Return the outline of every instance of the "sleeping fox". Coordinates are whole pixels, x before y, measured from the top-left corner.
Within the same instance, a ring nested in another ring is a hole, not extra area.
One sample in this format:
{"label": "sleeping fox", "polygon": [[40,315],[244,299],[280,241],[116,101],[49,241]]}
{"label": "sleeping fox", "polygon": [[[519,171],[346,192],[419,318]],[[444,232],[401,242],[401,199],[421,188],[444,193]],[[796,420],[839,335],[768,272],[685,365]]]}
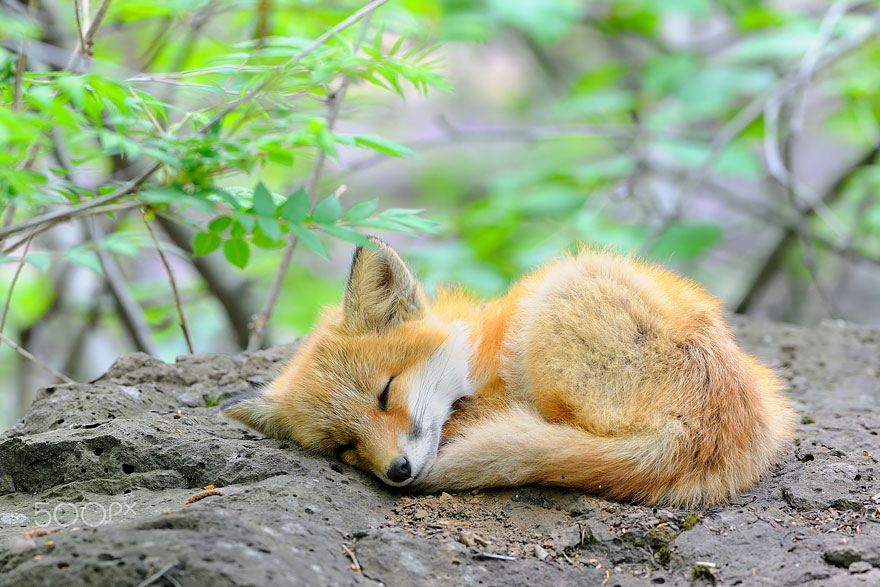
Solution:
{"label": "sleeping fox", "polygon": [[327,312],[277,378],[257,395],[226,407],[223,413],[269,436],[292,439],[306,449],[337,457],[375,475],[387,485],[432,491],[538,484],[573,487],[617,500],[691,507],[725,500],[753,484],[766,472],[792,430],[794,415],[773,372],[738,347],[721,315],[719,302],[695,283],[634,259],[588,249],[543,267],[516,284],[503,297],[482,304],[458,289],[441,289],[432,302],[400,256],[382,240],[370,239],[373,246],[356,249],[342,303]]}

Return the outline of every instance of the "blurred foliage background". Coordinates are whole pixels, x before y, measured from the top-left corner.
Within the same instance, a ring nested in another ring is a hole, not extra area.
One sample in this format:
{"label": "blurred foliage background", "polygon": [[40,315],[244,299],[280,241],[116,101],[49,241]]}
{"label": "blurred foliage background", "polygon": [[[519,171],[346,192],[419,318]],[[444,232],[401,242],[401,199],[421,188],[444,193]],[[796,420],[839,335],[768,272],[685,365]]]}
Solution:
{"label": "blurred foliage background", "polygon": [[353,246],[374,233],[399,247],[431,290],[439,282],[461,282],[478,296],[499,295],[517,275],[585,242],[643,256],[700,280],[733,311],[801,324],[840,319],[880,325],[880,167],[876,161],[880,140],[880,2],[777,0],[372,0],[2,0],[0,146],[0,430],[24,411],[40,384],[96,378],[119,354],[139,350],[170,360],[185,352],[227,352],[285,342],[308,331],[321,307],[339,300]]}

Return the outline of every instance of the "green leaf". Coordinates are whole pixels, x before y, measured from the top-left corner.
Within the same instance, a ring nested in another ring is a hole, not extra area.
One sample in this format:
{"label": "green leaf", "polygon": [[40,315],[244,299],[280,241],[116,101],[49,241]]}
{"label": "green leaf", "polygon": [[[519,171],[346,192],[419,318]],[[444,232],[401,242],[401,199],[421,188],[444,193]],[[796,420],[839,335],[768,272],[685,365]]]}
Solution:
{"label": "green leaf", "polygon": [[48,251],[38,251],[29,253],[26,255],[25,260],[29,263],[43,271],[47,270],[50,265],[50,257]]}
{"label": "green leaf", "polygon": [[246,266],[249,258],[250,251],[248,243],[242,239],[231,239],[226,241],[223,246],[224,257],[233,265],[241,269]]}
{"label": "green leaf", "polygon": [[218,235],[206,232],[199,232],[194,236],[192,245],[193,247],[193,254],[196,256],[201,256],[209,254],[218,248],[221,244],[222,240]]}
{"label": "green leaf", "polygon": [[368,147],[388,155],[396,157],[414,157],[415,153],[407,147],[401,144],[373,135],[358,135],[353,138],[356,145]]}
{"label": "green leaf", "polygon": [[[547,45],[560,41],[569,34],[576,23],[580,22],[582,13],[586,12],[587,3],[582,3],[575,0],[556,0],[552,1],[526,0],[511,1],[507,0],[488,0],[488,5],[493,16],[504,23],[523,31],[540,44]],[[632,4],[642,4],[640,1]],[[611,7],[616,3],[610,3]]]}
{"label": "green leaf", "polygon": [[254,216],[247,214],[237,214],[230,230],[230,235],[236,238],[241,237],[253,230],[256,222]]}
{"label": "green leaf", "polygon": [[338,159],[338,154],[335,145],[335,138],[333,133],[322,127],[315,135],[315,144],[325,153],[334,159]]}
{"label": "green leaf", "polygon": [[234,210],[239,210],[241,207],[240,199],[228,191],[218,188],[213,188],[213,195],[222,199],[228,203]]}
{"label": "green leaf", "polygon": [[321,225],[321,230],[330,235],[335,237],[355,244],[361,246],[365,246],[373,248],[371,241],[363,235],[349,228],[335,225]]}
{"label": "green leaf", "polygon": [[871,206],[866,210],[861,222],[868,231],[875,233],[880,234],[880,205],[876,204]]}
{"label": "green leaf", "polygon": [[372,199],[357,203],[351,206],[347,212],[345,213],[344,220],[354,224],[370,216],[375,210],[378,204],[378,198],[374,198]]}
{"label": "green leaf", "polygon": [[317,253],[325,258],[329,258],[325,247],[319,237],[312,231],[300,224],[293,224],[291,227],[291,232],[293,232],[304,246]]}
{"label": "green leaf", "polygon": [[124,233],[111,233],[96,244],[102,248],[108,250],[127,256],[133,257],[137,255],[138,249],[136,245],[132,243],[128,235]]}
{"label": "green leaf", "polygon": [[211,221],[208,226],[208,230],[213,233],[219,234],[227,230],[232,223],[232,218],[225,216],[220,216]]}
{"label": "green leaf", "polygon": [[162,203],[186,206],[190,206],[204,212],[210,212],[214,211],[214,204],[208,198],[191,195],[176,187],[164,187],[160,186],[150,188],[141,192],[141,198],[153,203]]}
{"label": "green leaf", "polygon": [[56,79],[55,83],[58,87],[70,100],[73,105],[79,110],[83,108],[86,97],[86,81],[83,76],[73,75],[66,75]]}
{"label": "green leaf", "polygon": [[253,200],[254,210],[257,215],[268,218],[274,218],[275,214],[275,207],[272,195],[260,180],[255,188]]}
{"label": "green leaf", "polygon": [[412,235],[417,235],[416,231],[401,224],[395,221],[391,221],[371,218],[368,218],[358,222],[358,226],[370,228],[401,232]]}
{"label": "green leaf", "polygon": [[72,262],[76,264],[87,268],[99,274],[103,272],[99,261],[96,255],[93,251],[88,251],[81,248],[73,248],[65,252],[65,257]]}
{"label": "green leaf", "polygon": [[285,245],[285,241],[283,239],[273,240],[268,237],[260,230],[254,232],[251,241],[252,244],[257,247],[269,249],[273,248],[277,248]]}
{"label": "green leaf", "polygon": [[315,222],[321,224],[334,224],[339,219],[343,212],[343,207],[336,194],[332,194],[319,201],[316,206],[312,215]]}
{"label": "green leaf", "polygon": [[261,216],[256,218],[258,229],[270,239],[274,241],[278,240],[281,236],[282,232],[281,226],[278,221],[273,218],[268,218]]}
{"label": "green leaf", "polygon": [[281,217],[289,222],[296,224],[301,224],[308,215],[311,199],[303,186],[300,189],[293,193],[281,207]]}

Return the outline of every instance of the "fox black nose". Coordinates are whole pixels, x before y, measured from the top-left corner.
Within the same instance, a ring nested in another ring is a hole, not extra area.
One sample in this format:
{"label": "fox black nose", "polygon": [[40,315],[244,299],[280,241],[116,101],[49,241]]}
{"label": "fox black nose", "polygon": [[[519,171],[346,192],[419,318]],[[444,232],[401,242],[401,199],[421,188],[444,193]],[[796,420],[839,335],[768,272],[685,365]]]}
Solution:
{"label": "fox black nose", "polygon": [[406,457],[399,457],[393,461],[386,474],[390,480],[396,483],[400,483],[409,479],[412,475],[410,463]]}

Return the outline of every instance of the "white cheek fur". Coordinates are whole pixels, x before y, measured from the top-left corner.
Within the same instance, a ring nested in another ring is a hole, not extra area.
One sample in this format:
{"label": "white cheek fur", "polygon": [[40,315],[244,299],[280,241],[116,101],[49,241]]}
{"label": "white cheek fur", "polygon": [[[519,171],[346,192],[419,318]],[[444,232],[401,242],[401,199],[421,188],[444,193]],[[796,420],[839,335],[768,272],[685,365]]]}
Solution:
{"label": "white cheek fur", "polygon": [[473,393],[473,386],[469,378],[471,354],[470,327],[465,321],[455,321],[449,325],[449,336],[435,353],[426,361],[424,366],[412,379],[408,394],[408,406],[412,423],[412,432],[401,439],[402,452],[410,460],[414,481],[426,475],[436,460],[442,426],[451,415],[454,402]]}

